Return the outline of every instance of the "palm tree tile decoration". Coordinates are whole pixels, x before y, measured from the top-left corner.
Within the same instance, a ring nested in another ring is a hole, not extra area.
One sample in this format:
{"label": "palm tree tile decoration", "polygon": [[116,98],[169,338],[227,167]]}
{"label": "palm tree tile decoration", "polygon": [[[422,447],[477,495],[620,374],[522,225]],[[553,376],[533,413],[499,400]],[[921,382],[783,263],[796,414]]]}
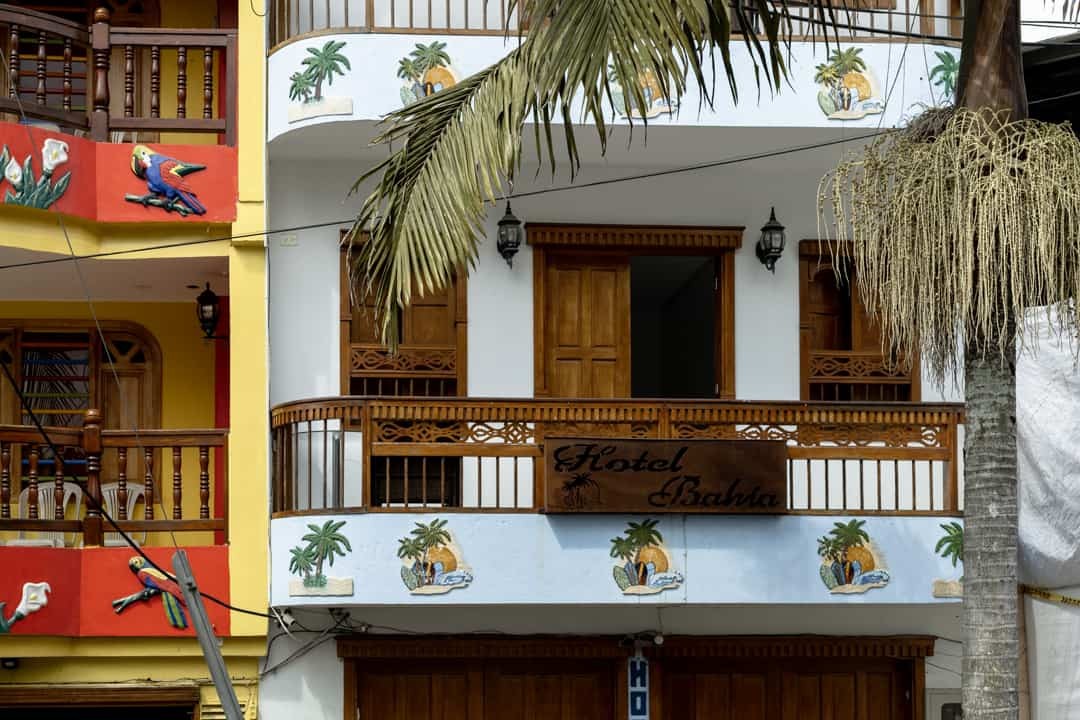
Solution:
{"label": "palm tree tile decoration", "polygon": [[[939,381],[964,373],[966,401],[964,575],[980,579],[964,591],[963,709],[966,720],[1015,720],[1018,716],[1017,533],[1014,353],[1031,345],[1025,310],[1048,305],[1063,310],[1050,316],[1056,332],[1072,338],[1080,329],[1069,302],[1080,288],[1080,141],[1067,126],[1029,121],[1021,57],[1019,0],[968,0],[956,86],[956,109],[929,110],[903,129],[881,135],[829,175],[819,193],[823,232],[851,248],[860,295],[884,334],[888,356],[921,360]],[[834,37],[854,20],[855,4],[810,0],[795,9],[781,0],[762,0],[754,6],[762,34],[733,36],[732,27],[751,22],[742,4],[699,0],[533,0],[518,6],[521,23],[531,31],[503,59],[452,87],[391,114],[381,142],[393,142],[394,153],[359,180],[376,179],[353,227],[371,232],[353,264],[353,286],[372,289],[383,336],[398,308],[409,305],[413,290],[425,294],[447,287],[458,268],[474,263],[488,207],[503,193],[502,180],[520,169],[525,121],[535,121],[537,140],[548,163],[561,151],[575,170],[581,161],[574,123],[564,123],[557,144],[549,121],[583,106],[605,151],[608,132],[604,109],[610,107],[609,63],[622,87],[633,93],[645,70],[665,80],[665,101],[683,95],[692,76],[706,105],[714,102],[703,59],[718,57],[734,99],[739,95],[732,42],[744,41],[756,80],[779,92],[788,78],[787,49],[795,30]],[[1080,18],[1080,3],[1060,0],[1064,20]],[[428,221],[431,207],[442,208],[440,224]]]}
{"label": "palm tree tile decoration", "polygon": [[404,563],[401,572],[402,581],[411,594],[443,594],[455,588],[466,587],[472,580],[472,574],[460,567],[459,557],[451,546],[453,540],[447,528],[448,520],[436,519],[429,523],[417,522],[409,535],[399,539],[397,555]]}
{"label": "palm tree tile decoration", "polygon": [[304,545],[298,545],[290,549],[289,572],[293,575],[300,576],[301,580],[290,584],[290,595],[353,595],[352,578],[328,578],[323,569],[334,566],[335,557],[343,557],[352,550],[350,542],[341,531],[346,521],[328,520],[320,526],[315,524],[308,524],[309,532],[301,538]]}
{"label": "palm tree tile decoration", "polygon": [[659,520],[647,519],[639,523],[630,521],[623,535],[612,538],[610,556],[621,562],[613,568],[613,577],[622,594],[633,595],[655,594],[679,586],[683,581],[682,573],[670,570],[670,560],[663,546],[663,536],[657,528]]}

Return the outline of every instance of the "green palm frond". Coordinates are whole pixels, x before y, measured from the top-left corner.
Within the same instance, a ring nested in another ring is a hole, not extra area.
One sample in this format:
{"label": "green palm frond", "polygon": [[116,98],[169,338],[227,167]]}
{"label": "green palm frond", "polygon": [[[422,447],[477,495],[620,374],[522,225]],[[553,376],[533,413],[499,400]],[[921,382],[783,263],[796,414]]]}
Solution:
{"label": "green palm frond", "polygon": [[[615,109],[612,88],[619,84],[625,111],[648,106],[639,79],[649,73],[657,79],[664,102],[682,96],[694,77],[704,104],[711,105],[716,87],[705,78],[705,67],[721,65],[732,95],[738,98],[731,46],[733,12],[728,3],[705,0],[574,0],[522,0],[513,3],[530,32],[505,58],[457,84],[388,115],[377,144],[390,144],[395,150],[388,159],[361,177],[351,189],[355,193],[369,180],[376,180],[349,235],[349,244],[366,234],[364,243],[356,243],[352,291],[374,294],[376,316],[384,339],[393,343],[395,308],[409,305],[413,290],[426,295],[444,288],[458,269],[474,263],[488,203],[495,202],[520,164],[525,123],[531,121],[537,153],[554,169],[556,152],[552,120],[561,119],[564,149],[572,175],[580,164],[574,121],[594,125],[604,152],[608,135],[605,108]],[[786,60],[792,25],[787,4],[774,0],[752,0],[749,9],[758,14],[763,33],[741,36],[754,66],[756,83],[777,91],[787,73]],[[847,5],[811,0],[812,23],[837,24]],[[437,55],[427,45],[423,60]]]}

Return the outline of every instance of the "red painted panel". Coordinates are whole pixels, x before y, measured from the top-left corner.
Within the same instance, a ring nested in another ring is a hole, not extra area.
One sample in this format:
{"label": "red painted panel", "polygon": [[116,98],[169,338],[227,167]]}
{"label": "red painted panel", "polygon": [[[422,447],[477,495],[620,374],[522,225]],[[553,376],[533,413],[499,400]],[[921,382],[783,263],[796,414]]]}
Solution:
{"label": "red painted panel", "polygon": [[[9,149],[9,158],[0,167],[0,197],[10,193],[21,198],[16,203],[100,222],[117,223],[156,223],[160,222],[227,223],[235,221],[238,192],[236,148],[213,145],[116,144],[95,142],[79,137],[14,123],[0,123],[0,143]],[[182,176],[168,172],[162,173],[172,187],[178,185],[194,196],[194,207],[204,207],[205,213],[190,212],[186,215],[160,207],[125,200],[125,196],[165,198],[151,191],[146,178],[137,176],[133,168],[133,154],[137,147],[146,147],[155,162],[174,159],[191,170]],[[53,150],[48,157],[55,167],[47,183],[41,183],[46,161],[46,148]],[[28,158],[35,185],[26,185],[25,198],[18,191],[28,177],[26,166]],[[191,165],[205,166],[197,171]],[[28,190],[37,188],[32,196]]]}
{"label": "red painted panel", "polygon": [[[104,222],[159,222],[163,221],[230,222],[236,219],[237,187],[237,162],[235,149],[216,145],[170,145],[152,144],[142,145],[97,143],[97,220]],[[132,169],[133,152],[136,147],[147,147],[157,156],[176,160],[186,165],[202,165],[206,168],[175,179],[188,187],[205,210],[203,215],[193,214],[183,217],[158,207],[149,207],[123,199],[126,195],[139,196],[148,194],[148,182],[136,176]]]}
{"label": "red painted panel", "polygon": [[[113,610],[112,601],[141,591],[143,585],[129,566],[129,561],[137,555],[129,548],[30,548],[0,547],[0,601],[7,603],[5,618],[10,618],[20,598],[24,582],[48,582],[51,588],[46,606],[11,625],[11,634],[34,635],[129,637],[194,636],[189,613],[184,612],[188,628],[175,629],[168,620],[164,601],[160,595],[134,602],[118,614]],[[186,547],[200,589],[227,602],[229,594],[228,567],[228,547]],[[229,611],[215,603],[205,601],[209,618],[220,636],[229,634]],[[146,548],[145,552],[160,566],[171,572],[172,548]]]}

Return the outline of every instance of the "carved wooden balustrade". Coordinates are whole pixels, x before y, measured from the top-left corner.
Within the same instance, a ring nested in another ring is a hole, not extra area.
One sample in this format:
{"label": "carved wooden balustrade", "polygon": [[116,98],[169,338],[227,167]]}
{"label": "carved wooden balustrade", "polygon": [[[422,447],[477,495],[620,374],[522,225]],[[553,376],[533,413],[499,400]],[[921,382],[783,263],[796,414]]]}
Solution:
{"label": "carved wooden balustrade", "polygon": [[[54,123],[65,130],[86,133],[96,141],[143,139],[146,133],[171,132],[217,134],[224,144],[235,145],[237,43],[236,30],[131,28],[110,26],[108,10],[98,9],[90,27],[28,9],[0,3],[0,39],[5,61],[2,73],[5,88],[0,94],[0,110],[14,117]],[[118,63],[122,72],[111,75],[116,78],[122,77],[123,87],[112,87],[110,69]]]}
{"label": "carved wooden balustrade", "polygon": [[544,437],[781,440],[788,444],[787,479],[790,511],[798,513],[849,514],[957,515],[963,506],[958,481],[958,429],[962,421],[962,406],[954,404],[877,404],[714,401],[583,400],[518,399],[514,400],[343,397],[288,403],[272,410],[274,511],[279,513],[353,510],[382,511],[461,511],[535,512],[542,500]]}
{"label": "carved wooden balustrade", "polygon": [[[228,430],[102,430],[100,412],[89,410],[82,428],[45,428],[52,448],[34,427],[0,425],[0,542],[36,542],[45,537],[74,534],[76,539],[63,538],[65,544],[81,544],[88,546],[123,543],[112,524],[103,517],[102,509],[128,534],[214,532],[222,542],[227,528],[223,503],[215,503],[215,489],[224,489],[224,477],[217,477],[216,467],[224,468]],[[42,517],[42,507],[53,509],[51,517]],[[221,513],[215,513],[215,505],[221,505]],[[136,510],[129,518],[129,508]]]}
{"label": "carved wooden balustrade", "polygon": [[[518,8],[513,7],[511,0],[273,0],[270,5],[270,25],[271,45],[276,46],[294,39],[328,31],[449,35],[501,35],[520,31]],[[955,13],[935,12],[935,0],[860,0],[836,5],[837,22],[851,27],[839,29],[841,36],[887,39],[887,32],[935,34],[959,39],[961,30],[959,4]],[[793,38],[821,35],[820,24],[810,23],[811,9],[794,2],[790,7]],[[731,5],[741,4],[751,30],[760,33],[752,2],[748,0],[732,0]],[[741,32],[737,14],[732,13],[734,32]]]}
{"label": "carved wooden balustrade", "polygon": [[887,364],[880,351],[821,350],[810,352],[808,357],[807,388],[807,397],[815,400],[834,401],[894,402],[911,400],[914,374],[911,369],[903,369],[901,364]]}

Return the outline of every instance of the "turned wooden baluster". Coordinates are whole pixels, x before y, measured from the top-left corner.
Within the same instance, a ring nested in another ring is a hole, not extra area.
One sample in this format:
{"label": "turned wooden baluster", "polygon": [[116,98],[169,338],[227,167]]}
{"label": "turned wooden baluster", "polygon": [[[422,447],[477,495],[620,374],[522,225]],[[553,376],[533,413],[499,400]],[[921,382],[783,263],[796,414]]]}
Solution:
{"label": "turned wooden baluster", "polygon": [[176,114],[177,118],[186,118],[187,82],[187,48],[182,46],[177,48],[177,109]]}
{"label": "turned wooden baluster", "polygon": [[209,447],[200,445],[199,450],[200,478],[200,519],[210,519],[209,509],[210,488],[209,477]]}
{"label": "turned wooden baluster", "polygon": [[37,104],[44,106],[47,102],[46,80],[47,74],[47,38],[46,33],[42,31],[38,35],[36,77],[37,82],[36,86],[35,97]]}
{"label": "turned wooden baluster", "polygon": [[29,445],[28,470],[28,517],[31,519],[38,519],[39,515],[38,500],[38,471],[39,447],[35,444]]}
{"label": "turned wooden baluster", "polygon": [[62,87],[62,109],[70,113],[72,106],[72,92],[73,88],[72,77],[72,41],[69,39],[64,39]]}
{"label": "turned wooden baluster", "polygon": [[145,495],[144,500],[145,505],[144,512],[144,518],[147,520],[153,520],[154,490],[153,465],[154,465],[153,453],[153,449],[149,448],[144,448],[144,467],[145,471],[144,480],[144,491]]}
{"label": "turned wooden baluster", "polygon": [[203,111],[203,119],[213,119],[213,48],[209,47],[205,47],[203,53],[204,68],[203,87],[204,104]]}
{"label": "turned wooden baluster", "polygon": [[0,442],[0,518],[10,518],[10,507],[11,495],[10,474],[11,456],[10,443]]}
{"label": "turned wooden baluster", "polygon": [[19,79],[19,26],[15,24],[10,25],[8,68],[9,76],[9,86],[8,93],[10,98],[14,98],[18,95]]}
{"label": "turned wooden baluster", "polygon": [[130,118],[134,116],[134,93],[135,79],[134,56],[134,48],[130,45],[126,45],[124,49],[124,57],[125,61],[124,72],[124,86],[125,90],[124,101],[124,117]]}
{"label": "turned wooden baluster", "polygon": [[87,490],[88,500],[86,517],[83,523],[84,546],[101,546],[104,541],[102,519],[102,497],[100,483],[101,459],[102,448],[101,433],[102,416],[98,409],[88,409],[84,420],[82,440],[86,461]]}
{"label": "turned wooden baluster", "polygon": [[172,449],[172,468],[173,466],[172,481],[173,519],[182,519],[182,473],[181,469],[182,461],[182,448],[174,446]]}
{"label": "turned wooden baluster", "polygon": [[64,495],[64,463],[61,456],[57,455],[54,458],[54,493],[55,509],[54,514],[56,520],[63,520],[65,516]]}
{"label": "turned wooden baluster", "polygon": [[151,58],[150,69],[150,88],[151,92],[150,105],[150,117],[155,118],[160,118],[160,50],[159,46],[153,45],[150,51]]}
{"label": "turned wooden baluster", "polygon": [[94,74],[91,126],[91,139],[100,142],[106,142],[109,138],[108,116],[110,101],[109,81],[110,47],[109,11],[105,8],[98,8],[94,13],[94,23],[91,28],[91,40]]}
{"label": "turned wooden baluster", "polygon": [[117,500],[118,506],[116,509],[119,520],[127,520],[127,507],[128,501],[127,478],[127,447],[119,447],[117,454]]}

